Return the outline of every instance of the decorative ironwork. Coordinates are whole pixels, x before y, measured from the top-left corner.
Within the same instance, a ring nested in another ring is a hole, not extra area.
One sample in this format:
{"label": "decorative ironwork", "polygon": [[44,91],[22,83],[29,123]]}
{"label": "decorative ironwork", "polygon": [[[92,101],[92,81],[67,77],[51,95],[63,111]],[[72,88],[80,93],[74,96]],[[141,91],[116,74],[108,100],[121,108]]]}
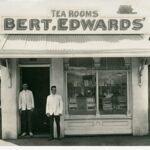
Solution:
{"label": "decorative ironwork", "polygon": [[148,58],[139,58],[138,62],[139,60],[138,73],[138,84],[141,88],[142,84],[142,78],[144,67],[145,63],[146,65],[147,59]]}

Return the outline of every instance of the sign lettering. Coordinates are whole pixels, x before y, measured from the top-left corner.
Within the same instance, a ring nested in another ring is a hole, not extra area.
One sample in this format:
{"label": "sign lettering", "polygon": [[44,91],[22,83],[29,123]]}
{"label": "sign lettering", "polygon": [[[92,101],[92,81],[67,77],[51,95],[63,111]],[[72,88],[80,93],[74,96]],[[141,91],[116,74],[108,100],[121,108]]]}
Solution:
{"label": "sign lettering", "polygon": [[105,17],[101,16],[99,12],[95,10],[93,11],[75,11],[71,10],[65,11],[56,10],[52,10],[50,16],[44,17],[1,17],[0,20],[1,29],[0,33],[3,34],[139,34],[143,33],[145,21],[145,17],[130,17],[123,17],[119,16],[115,17]]}

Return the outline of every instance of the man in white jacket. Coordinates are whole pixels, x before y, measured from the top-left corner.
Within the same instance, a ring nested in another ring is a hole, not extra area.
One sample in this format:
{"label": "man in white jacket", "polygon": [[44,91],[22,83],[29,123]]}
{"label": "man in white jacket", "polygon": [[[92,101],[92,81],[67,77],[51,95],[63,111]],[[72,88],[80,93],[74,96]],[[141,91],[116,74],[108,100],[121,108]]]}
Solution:
{"label": "man in white jacket", "polygon": [[19,110],[21,114],[22,120],[22,135],[20,136],[24,136],[28,134],[26,133],[29,132],[29,135],[32,136],[33,136],[32,129],[32,114],[34,107],[34,99],[33,94],[31,90],[28,90],[28,86],[25,82],[25,84],[23,84],[23,90],[20,92],[19,97]]}
{"label": "man in white jacket", "polygon": [[60,116],[62,115],[63,111],[63,104],[62,97],[60,95],[56,94],[56,86],[52,86],[51,89],[51,93],[52,91],[51,96],[50,94],[47,98],[46,109],[46,114],[48,118],[49,116],[50,130],[50,139],[48,140],[53,140],[54,138],[54,120],[55,118],[57,129],[57,138],[60,139]]}

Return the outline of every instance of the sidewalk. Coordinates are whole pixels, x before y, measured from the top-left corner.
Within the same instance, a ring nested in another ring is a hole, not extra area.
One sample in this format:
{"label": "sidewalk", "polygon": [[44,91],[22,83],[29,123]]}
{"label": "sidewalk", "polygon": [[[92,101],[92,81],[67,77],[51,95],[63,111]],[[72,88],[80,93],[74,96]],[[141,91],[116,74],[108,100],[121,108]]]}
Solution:
{"label": "sidewalk", "polygon": [[6,145],[7,146],[150,146],[150,136],[141,136],[123,135],[101,135],[99,136],[89,136],[84,137],[78,136],[72,137],[68,136],[64,138],[60,141],[58,140],[48,141],[48,139],[46,138],[26,138],[14,140],[0,140],[0,145],[2,146]]}

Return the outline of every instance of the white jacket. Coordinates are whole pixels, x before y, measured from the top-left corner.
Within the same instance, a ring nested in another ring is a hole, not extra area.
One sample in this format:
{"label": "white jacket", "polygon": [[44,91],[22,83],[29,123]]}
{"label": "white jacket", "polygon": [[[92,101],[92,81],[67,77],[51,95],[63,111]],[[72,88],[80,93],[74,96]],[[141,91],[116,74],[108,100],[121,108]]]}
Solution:
{"label": "white jacket", "polygon": [[32,91],[28,90],[22,90],[19,95],[19,109],[23,110],[27,110],[25,109],[30,110],[34,108],[34,99]]}
{"label": "white jacket", "polygon": [[63,104],[62,97],[61,96],[56,94],[55,95],[51,94],[53,95],[49,95],[47,98],[46,109],[46,114],[50,113],[48,114],[52,115],[54,112],[54,115],[58,115],[62,114],[63,110]]}

